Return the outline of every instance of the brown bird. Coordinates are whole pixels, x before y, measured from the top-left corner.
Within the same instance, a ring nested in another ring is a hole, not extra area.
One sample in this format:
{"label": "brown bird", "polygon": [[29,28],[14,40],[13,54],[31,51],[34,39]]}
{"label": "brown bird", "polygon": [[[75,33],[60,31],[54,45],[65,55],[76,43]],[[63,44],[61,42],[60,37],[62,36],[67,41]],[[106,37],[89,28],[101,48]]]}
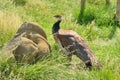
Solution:
{"label": "brown bird", "polygon": [[57,42],[62,49],[63,50],[68,53],[68,57],[70,61],[71,59],[73,54],[80,58],[84,63],[85,63],[86,67],[90,67],[94,65],[97,66],[99,66],[100,65],[96,57],[92,51],[88,46],[84,40],[78,35],[79,34],[72,30],[66,30],[60,29],[60,24],[62,20],[62,16],[60,15],[55,15],[54,17],[58,19],[59,20],[55,23],[54,24],[52,28],[52,33],[56,42]]}

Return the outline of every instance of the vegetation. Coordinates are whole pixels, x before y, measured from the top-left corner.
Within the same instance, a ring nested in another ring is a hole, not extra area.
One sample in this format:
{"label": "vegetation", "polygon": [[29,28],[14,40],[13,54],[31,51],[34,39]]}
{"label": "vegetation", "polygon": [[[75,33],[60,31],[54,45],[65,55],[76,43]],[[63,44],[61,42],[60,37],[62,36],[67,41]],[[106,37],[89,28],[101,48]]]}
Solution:
{"label": "vegetation", "polygon": [[[44,30],[45,30],[48,37],[48,40],[51,45],[52,49],[51,56],[47,59],[43,61],[33,65],[24,65],[20,64],[18,65],[10,58],[9,60],[9,54],[6,58],[6,55],[0,51],[0,80],[32,80],[119,80],[120,78],[120,46],[120,29],[119,25],[115,25],[113,19],[116,8],[116,0],[111,0],[111,2],[109,6],[105,6],[105,0],[86,0],[86,5],[85,9],[84,14],[82,17],[78,17],[80,12],[80,0],[75,0],[77,1],[71,0],[19,0],[16,2],[17,0],[0,0],[0,46],[4,45],[6,43],[10,40],[17,30],[22,23],[26,21],[30,22],[34,22],[42,26]],[[91,70],[85,69],[83,68],[84,64],[75,56],[73,58],[72,65],[69,65],[64,53],[62,52],[56,44],[54,40],[51,32],[52,26],[55,22],[57,20],[52,17],[56,14],[62,14],[63,16],[63,20],[60,26],[64,29],[71,29],[76,31],[77,32],[85,39],[88,44],[92,49],[102,64],[104,66],[100,69],[94,69],[90,71]],[[23,5],[17,5],[15,3],[19,3]]]}

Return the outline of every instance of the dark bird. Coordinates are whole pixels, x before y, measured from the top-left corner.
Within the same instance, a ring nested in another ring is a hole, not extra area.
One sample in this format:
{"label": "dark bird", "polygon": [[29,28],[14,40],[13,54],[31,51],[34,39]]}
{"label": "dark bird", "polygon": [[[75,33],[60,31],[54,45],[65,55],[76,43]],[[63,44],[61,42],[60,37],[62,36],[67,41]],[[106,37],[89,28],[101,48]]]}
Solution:
{"label": "dark bird", "polygon": [[60,15],[55,15],[54,17],[58,19],[58,21],[54,23],[53,27],[52,28],[52,33],[56,42],[57,42],[62,49],[63,50],[67,53],[68,53],[68,57],[71,62],[72,56],[73,54],[80,58],[84,63],[85,63],[86,67],[92,67],[93,65],[95,66],[99,66],[100,64],[98,60],[92,51],[88,46],[84,40],[78,35],[79,34],[72,30],[66,30],[60,29],[60,24],[62,20],[62,16]]}

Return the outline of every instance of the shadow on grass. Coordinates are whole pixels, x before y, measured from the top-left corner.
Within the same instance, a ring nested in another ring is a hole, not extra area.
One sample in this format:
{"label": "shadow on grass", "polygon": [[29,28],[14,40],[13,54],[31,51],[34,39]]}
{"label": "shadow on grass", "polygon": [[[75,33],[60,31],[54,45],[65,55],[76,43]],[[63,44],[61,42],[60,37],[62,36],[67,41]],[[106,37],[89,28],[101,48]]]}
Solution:
{"label": "shadow on grass", "polygon": [[17,6],[24,6],[26,4],[27,0],[13,0],[13,3]]}
{"label": "shadow on grass", "polygon": [[78,16],[77,23],[81,24],[82,26],[82,24],[87,25],[87,24],[92,22],[95,18],[94,14],[92,13],[85,13],[87,14],[80,13]]}
{"label": "shadow on grass", "polygon": [[[93,21],[94,20],[95,20],[95,24],[96,23],[98,27],[104,26],[109,27],[107,26],[112,26],[112,28],[110,32],[110,34],[108,34],[108,38],[111,39],[113,38],[118,27],[119,29],[120,27],[120,22],[119,21],[115,21],[114,19],[114,15],[113,14],[113,18],[111,18],[107,19],[103,18],[100,20],[99,18],[95,17],[95,15],[94,14],[90,12],[90,13],[81,14],[81,12],[78,16],[77,23],[81,25],[87,25]],[[102,20],[103,20],[103,21],[102,22]]]}

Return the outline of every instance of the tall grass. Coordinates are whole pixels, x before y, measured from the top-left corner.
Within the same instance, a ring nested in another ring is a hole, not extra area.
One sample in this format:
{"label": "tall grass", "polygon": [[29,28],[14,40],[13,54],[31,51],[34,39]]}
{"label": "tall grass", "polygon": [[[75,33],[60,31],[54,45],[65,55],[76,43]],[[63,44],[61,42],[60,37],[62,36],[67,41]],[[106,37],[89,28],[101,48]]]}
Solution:
{"label": "tall grass", "polygon": [[[120,30],[118,26],[115,27],[112,23],[112,19],[114,14],[115,6],[115,1],[117,0],[111,1],[111,5],[109,7],[105,7],[105,0],[88,0],[86,6],[85,13],[82,19],[82,25],[77,22],[79,13],[80,13],[80,1],[78,0],[75,1],[73,0],[27,0],[25,4],[23,5],[17,5],[12,1],[17,1],[15,0],[0,0],[0,45],[2,45],[9,41],[11,38],[15,33],[19,27],[24,21],[33,22],[34,22],[40,25],[45,31],[48,37],[48,41],[51,45],[52,50],[51,55],[49,58],[37,63],[33,65],[17,65],[14,61],[13,57],[9,58],[11,59],[6,58],[6,54],[5,54],[0,51],[0,79],[3,80],[56,80],[119,80],[120,78],[120,62],[119,64],[120,58],[120,37],[119,39],[120,34]],[[66,29],[70,29],[74,30],[84,38],[90,47],[103,65],[102,69],[98,70],[99,69],[87,70],[89,69],[84,69],[84,65],[82,61],[80,60],[75,56],[74,55],[72,59],[71,65],[69,64],[67,59],[65,53],[60,50],[58,46],[55,42],[54,40],[51,32],[52,26],[56,20],[52,17],[56,14],[62,14],[63,16],[63,20],[61,24],[61,28]]]}
{"label": "tall grass", "polygon": [[16,14],[12,12],[9,13],[9,14],[5,12],[1,11],[0,12],[0,37],[1,35],[0,40],[0,44],[2,44],[6,42],[7,40],[8,42],[8,38],[9,40],[14,33],[15,35],[15,33],[20,25],[20,17]]}

